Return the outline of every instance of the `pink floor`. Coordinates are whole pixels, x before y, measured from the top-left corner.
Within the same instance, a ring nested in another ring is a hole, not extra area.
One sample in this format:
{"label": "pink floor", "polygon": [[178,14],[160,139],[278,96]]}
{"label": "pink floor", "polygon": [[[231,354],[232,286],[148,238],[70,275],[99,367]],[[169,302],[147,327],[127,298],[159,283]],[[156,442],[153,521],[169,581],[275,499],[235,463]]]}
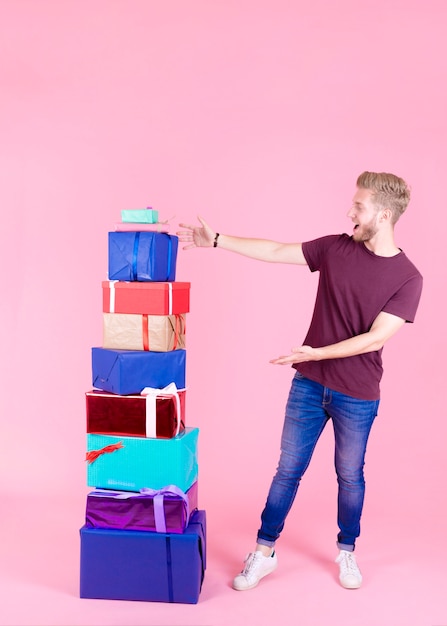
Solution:
{"label": "pink floor", "polygon": [[[230,546],[224,546],[224,527],[231,526],[232,514],[222,514],[223,507],[212,501],[207,509],[209,530],[208,567],[199,603],[195,605],[89,600],[78,598],[79,550],[78,528],[82,522],[84,492],[72,496],[49,495],[37,498],[30,493],[26,509],[22,498],[2,494],[2,548],[0,624],[4,626],[107,626],[238,626],[242,624],[320,626],[447,626],[447,592],[445,522],[431,518],[431,533],[426,547],[413,545],[411,537],[427,512],[405,515],[405,532],[400,532],[392,522],[390,527],[395,535],[392,547],[381,545],[385,523],[389,512],[392,518],[401,505],[388,503],[388,511],[375,508],[364,518],[368,538],[362,541],[358,556],[364,574],[364,585],[360,590],[346,591],[338,585],[336,567],[333,562],[335,552],[331,537],[332,529],[322,505],[304,494],[301,505],[290,514],[289,527],[278,547],[279,569],[255,589],[248,592],[232,591],[230,582],[251,542],[250,526],[257,521],[251,512],[240,503],[240,513],[246,522]],[[311,539],[307,544],[299,543],[297,528]],[[308,523],[298,520],[299,508],[308,514]],[[250,497],[246,505],[252,509],[253,503]],[[29,519],[29,511],[33,509],[33,519]]]}

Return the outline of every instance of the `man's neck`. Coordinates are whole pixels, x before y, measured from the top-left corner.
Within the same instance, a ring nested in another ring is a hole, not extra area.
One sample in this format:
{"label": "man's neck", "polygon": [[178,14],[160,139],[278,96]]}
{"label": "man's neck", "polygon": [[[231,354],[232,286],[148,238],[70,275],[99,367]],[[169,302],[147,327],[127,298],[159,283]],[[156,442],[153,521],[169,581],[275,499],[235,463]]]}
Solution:
{"label": "man's neck", "polygon": [[391,257],[395,256],[401,252],[400,248],[397,247],[394,240],[394,233],[390,233],[386,235],[381,236],[378,232],[377,235],[368,241],[364,242],[365,246],[372,252],[376,255],[386,257]]}

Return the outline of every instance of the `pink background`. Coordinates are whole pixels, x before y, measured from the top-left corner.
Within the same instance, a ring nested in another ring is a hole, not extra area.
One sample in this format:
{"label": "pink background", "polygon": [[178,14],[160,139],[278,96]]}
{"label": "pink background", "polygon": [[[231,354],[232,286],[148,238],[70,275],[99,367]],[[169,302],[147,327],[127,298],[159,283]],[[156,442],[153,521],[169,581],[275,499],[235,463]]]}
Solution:
{"label": "pink background", "polygon": [[[443,186],[446,176],[446,5],[444,0],[191,0],[0,0],[0,190],[2,217],[1,382],[1,625],[123,625],[216,626],[278,623],[278,610],[285,610],[280,624],[366,626],[446,626],[446,414],[444,401],[446,336],[444,318],[446,209]],[[195,250],[179,254],[177,280],[192,281],[191,312],[188,317],[187,421],[200,429],[200,506],[208,512],[209,567],[198,606],[79,600],[79,538],[85,508],[85,392],[91,388],[90,347],[102,343],[101,284],[107,273],[107,234],[124,209],[151,205],[175,225],[202,215],[220,232],[298,241],[352,229],[346,216],[358,174],[365,169],[391,171],[407,178],[413,189],[411,206],[397,227],[397,241],[425,276],[424,296],[414,325],[408,325],[386,346],[382,404],[368,452],[366,506],[358,552],[366,583],[360,591],[349,593],[338,586],[335,564],[335,495],[331,428],[325,431],[278,547],[280,569],[253,592],[235,593],[229,584],[253,544],[268,485],[276,465],[284,405],[292,372],[267,362],[303,340],[313,306],[317,277],[303,268],[262,264],[218,250]]]}

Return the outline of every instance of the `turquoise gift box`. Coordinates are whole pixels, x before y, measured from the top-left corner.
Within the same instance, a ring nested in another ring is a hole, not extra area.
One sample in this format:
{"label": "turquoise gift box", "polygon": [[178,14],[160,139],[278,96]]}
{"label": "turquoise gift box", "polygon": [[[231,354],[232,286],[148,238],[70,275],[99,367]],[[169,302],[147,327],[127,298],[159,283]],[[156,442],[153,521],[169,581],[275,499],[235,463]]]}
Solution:
{"label": "turquoise gift box", "polygon": [[158,211],[150,208],[145,209],[121,210],[121,216],[122,222],[126,223],[134,223],[153,224],[158,223]]}
{"label": "turquoise gift box", "polygon": [[169,485],[175,485],[183,491],[187,491],[198,478],[198,428],[186,428],[184,432],[170,439],[156,439],[96,434],[87,434],[87,486],[108,489],[118,489],[126,491],[138,491],[144,488],[161,489]]}

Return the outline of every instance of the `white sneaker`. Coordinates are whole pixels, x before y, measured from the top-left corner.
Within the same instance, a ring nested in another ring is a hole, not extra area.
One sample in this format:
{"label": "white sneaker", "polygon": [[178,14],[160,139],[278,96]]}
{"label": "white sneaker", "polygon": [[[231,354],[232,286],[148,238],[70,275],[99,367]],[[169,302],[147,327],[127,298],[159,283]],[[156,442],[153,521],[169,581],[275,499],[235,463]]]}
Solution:
{"label": "white sneaker", "polygon": [[245,560],[245,566],[241,573],[236,576],[233,581],[233,588],[236,590],[247,590],[256,587],[260,580],[275,570],[278,564],[275,551],[268,557],[263,555],[261,551],[256,551],[248,554]]}
{"label": "white sneaker", "polygon": [[362,583],[362,575],[359,569],[353,552],[342,550],[341,549],[339,554],[335,560],[335,562],[339,564],[340,570],[339,578],[342,586],[347,589],[356,589],[360,587]]}

